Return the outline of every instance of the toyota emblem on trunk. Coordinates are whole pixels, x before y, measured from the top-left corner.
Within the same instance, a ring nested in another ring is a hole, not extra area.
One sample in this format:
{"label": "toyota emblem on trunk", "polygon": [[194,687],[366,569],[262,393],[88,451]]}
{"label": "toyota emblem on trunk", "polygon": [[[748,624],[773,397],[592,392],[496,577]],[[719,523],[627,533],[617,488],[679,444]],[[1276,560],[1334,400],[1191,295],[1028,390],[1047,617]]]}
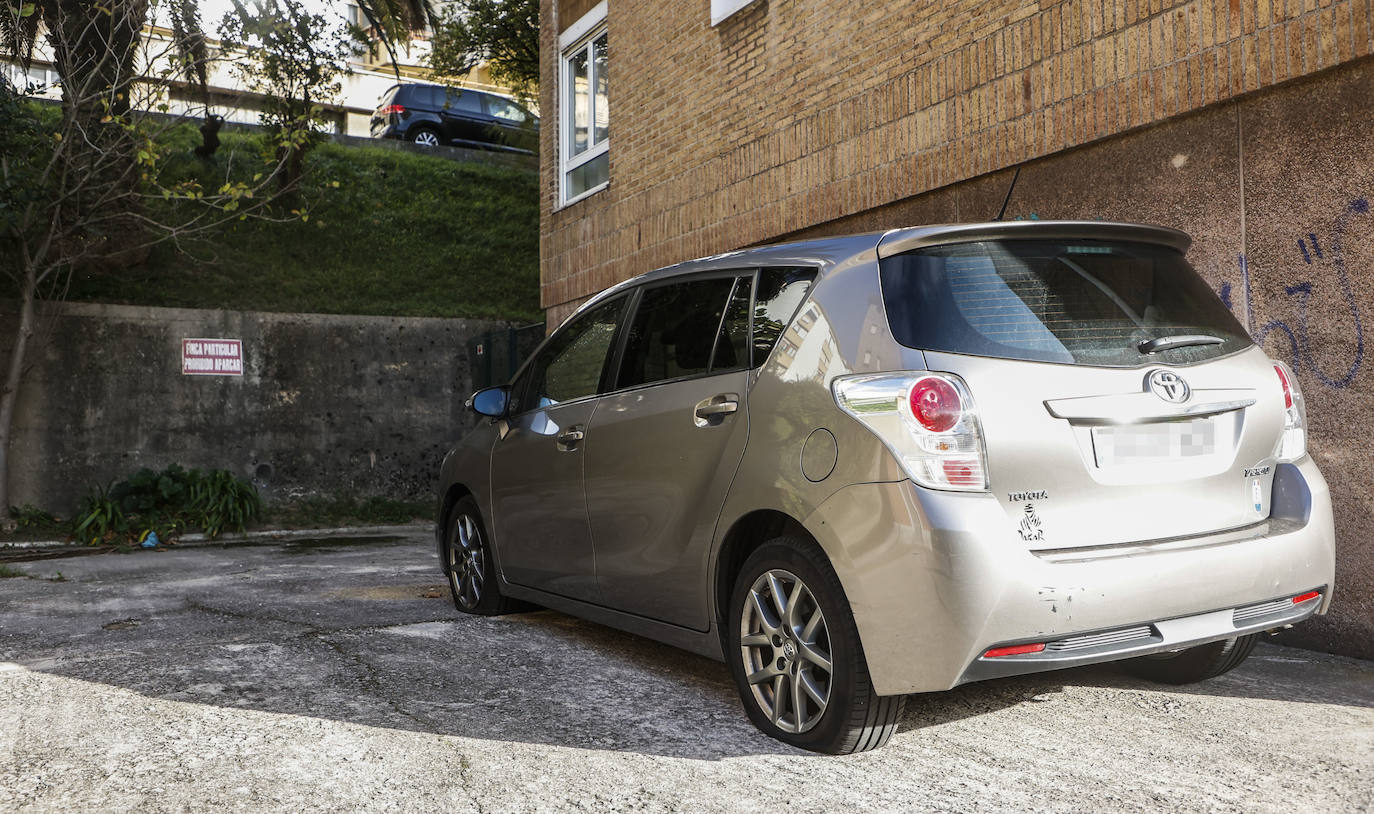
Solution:
{"label": "toyota emblem on trunk", "polygon": [[1172,371],[1160,369],[1149,374],[1148,381],[1149,389],[1157,396],[1163,400],[1174,403],[1181,403],[1187,400],[1190,394],[1190,389],[1187,383],[1179,376]]}

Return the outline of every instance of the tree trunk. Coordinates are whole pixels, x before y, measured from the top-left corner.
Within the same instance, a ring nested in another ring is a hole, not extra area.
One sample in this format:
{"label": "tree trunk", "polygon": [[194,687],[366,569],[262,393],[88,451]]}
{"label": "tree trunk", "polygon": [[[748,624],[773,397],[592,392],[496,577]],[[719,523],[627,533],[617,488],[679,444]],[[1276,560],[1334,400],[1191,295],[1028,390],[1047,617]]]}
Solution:
{"label": "tree trunk", "polygon": [[132,140],[125,129],[137,87],[137,56],[148,11],[148,0],[54,0],[44,5],[44,21],[58,74],[62,75],[64,155],[68,177],[86,179],[79,194],[62,208],[60,216],[78,228],[58,228],[71,242],[60,253],[73,258],[79,268],[96,271],[126,268],[146,258],[144,231],[137,217],[140,173]]}
{"label": "tree trunk", "polygon": [[34,313],[37,283],[31,270],[25,277],[21,300],[20,314],[3,386],[0,390],[0,525],[6,525],[11,522],[8,515],[8,510],[11,504],[9,485],[9,453],[13,424],[28,346],[34,332]]}

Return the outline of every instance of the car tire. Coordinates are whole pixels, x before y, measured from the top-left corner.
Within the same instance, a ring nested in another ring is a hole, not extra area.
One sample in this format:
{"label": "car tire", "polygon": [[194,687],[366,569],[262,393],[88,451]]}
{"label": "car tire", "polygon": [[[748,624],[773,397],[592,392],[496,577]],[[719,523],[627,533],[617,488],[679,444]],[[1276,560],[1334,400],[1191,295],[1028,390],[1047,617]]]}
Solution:
{"label": "car tire", "polygon": [[1178,685],[1194,683],[1221,675],[1240,665],[1251,654],[1258,637],[1257,633],[1205,644],[1177,651],[1134,658],[1120,662],[1123,670],[1133,676],[1161,683]]}
{"label": "car tire", "polygon": [[455,605],[461,612],[478,615],[500,615],[524,609],[524,603],[504,597],[500,591],[495,565],[477,503],[471,496],[465,496],[455,504],[448,514],[441,553],[443,570]]}
{"label": "car tire", "polygon": [[874,690],[852,613],[837,576],[823,553],[812,542],[796,537],[778,537],[763,544],[748,557],[738,573],[730,599],[725,631],[726,656],[749,719],[764,733],[792,745],[815,752],[843,755],[884,746],[894,732],[906,697],[879,695]]}
{"label": "car tire", "polygon": [[420,146],[427,147],[431,147],[440,146],[441,142],[440,134],[433,127],[423,126],[417,126],[411,128],[408,134],[408,140]]}

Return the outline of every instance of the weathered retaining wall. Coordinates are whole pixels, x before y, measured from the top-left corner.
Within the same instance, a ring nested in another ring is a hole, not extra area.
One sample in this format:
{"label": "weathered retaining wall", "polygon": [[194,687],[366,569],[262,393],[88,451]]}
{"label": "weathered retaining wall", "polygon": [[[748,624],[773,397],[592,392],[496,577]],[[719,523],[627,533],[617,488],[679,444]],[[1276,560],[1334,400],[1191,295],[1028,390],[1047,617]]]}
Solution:
{"label": "weathered retaining wall", "polygon": [[[1374,61],[1364,60],[1168,122],[1024,165],[1006,217],[1073,218],[1139,221],[1177,227],[1195,237],[1188,256],[1272,357],[1292,364],[1307,398],[1311,452],[1331,485],[1337,526],[1336,602],[1329,617],[1297,628],[1291,636],[1321,648],[1374,659],[1374,392],[1374,372],[1362,329],[1374,318],[1374,144]],[[1013,174],[1003,171],[799,232],[791,237],[810,237],[929,223],[987,220],[997,214]]]}
{"label": "weathered retaining wall", "polygon": [[[224,468],[253,480],[269,501],[320,493],[417,499],[431,496],[442,455],[474,421],[462,404],[472,389],[467,345],[471,338],[506,324],[464,320],[280,314],[79,304],[55,305],[46,342],[32,354],[17,413],[10,467],[12,498],[66,515],[91,484],[106,484],[144,467],[182,466]],[[240,338],[244,349],[244,376],[183,376],[180,362],[183,338]],[[15,303],[0,303],[0,326],[13,326]],[[0,330],[0,361],[7,357],[13,338],[9,329]]]}

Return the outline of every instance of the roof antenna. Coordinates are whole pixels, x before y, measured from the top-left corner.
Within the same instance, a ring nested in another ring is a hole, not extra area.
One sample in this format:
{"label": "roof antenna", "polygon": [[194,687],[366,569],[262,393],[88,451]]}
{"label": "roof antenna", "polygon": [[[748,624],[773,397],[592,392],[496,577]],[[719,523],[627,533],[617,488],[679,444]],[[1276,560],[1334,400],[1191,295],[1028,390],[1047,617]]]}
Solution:
{"label": "roof antenna", "polygon": [[1014,174],[1007,191],[1003,203],[996,216],[992,219],[994,222],[1002,220],[1005,213],[1019,176],[1019,174],[1022,166],[1018,165],[1015,170]]}

